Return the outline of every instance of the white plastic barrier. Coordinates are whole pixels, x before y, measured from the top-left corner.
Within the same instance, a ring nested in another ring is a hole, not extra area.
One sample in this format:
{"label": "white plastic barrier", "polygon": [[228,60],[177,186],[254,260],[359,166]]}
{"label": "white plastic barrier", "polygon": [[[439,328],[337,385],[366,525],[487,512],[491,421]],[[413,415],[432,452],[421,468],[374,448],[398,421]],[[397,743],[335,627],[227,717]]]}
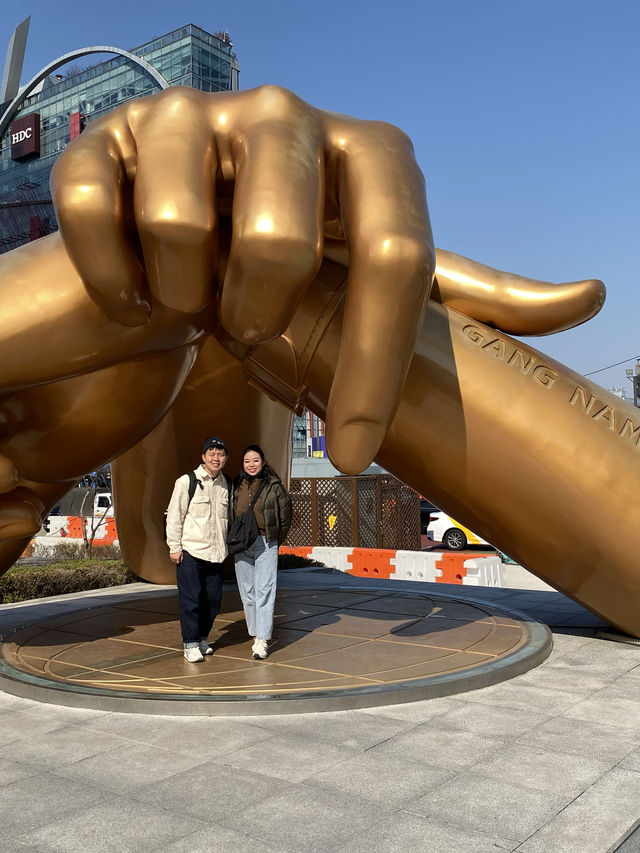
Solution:
{"label": "white plastic barrier", "polygon": [[466,559],[464,565],[466,572],[462,582],[464,585],[468,585],[488,587],[504,587],[504,567],[499,555],[487,556]]}
{"label": "white plastic barrier", "polygon": [[68,516],[56,515],[51,515],[49,518],[49,531],[48,536],[55,536],[59,537],[63,535],[62,531],[66,528],[69,518]]}
{"label": "white plastic barrier", "polygon": [[326,566],[331,567],[343,572],[347,572],[352,568],[352,564],[347,560],[348,556],[352,554],[354,548],[348,547],[325,547],[317,546],[312,548],[309,558],[318,562]]}
{"label": "white plastic barrier", "polygon": [[433,552],[421,552],[400,550],[396,552],[394,563],[397,568],[390,578],[401,580],[436,582],[438,578],[442,576],[442,571],[435,566],[440,554]]}

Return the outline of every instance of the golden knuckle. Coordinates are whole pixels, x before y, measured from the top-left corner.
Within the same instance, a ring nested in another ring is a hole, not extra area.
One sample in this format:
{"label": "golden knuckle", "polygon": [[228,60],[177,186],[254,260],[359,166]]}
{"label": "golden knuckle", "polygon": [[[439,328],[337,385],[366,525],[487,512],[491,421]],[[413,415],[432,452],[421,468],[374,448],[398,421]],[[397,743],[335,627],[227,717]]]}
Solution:
{"label": "golden knuckle", "polygon": [[145,121],[148,126],[153,127],[160,125],[181,125],[186,122],[193,124],[205,123],[206,113],[203,108],[202,93],[186,87],[172,87],[157,95],[158,99],[155,109]]}
{"label": "golden knuckle", "polygon": [[260,113],[263,118],[278,119],[289,119],[298,116],[302,110],[303,102],[292,92],[284,88],[271,84],[259,87],[256,91]]}
{"label": "golden knuckle", "polygon": [[253,231],[234,238],[234,250],[245,273],[258,276],[273,277],[276,281],[291,282],[306,282],[314,273],[320,261],[320,249],[313,242],[302,237],[294,237],[282,235],[267,235]]}
{"label": "golden knuckle", "polygon": [[406,279],[431,273],[435,265],[435,250],[429,241],[420,239],[412,236],[393,234],[383,234],[374,239],[371,244],[369,255],[376,267],[383,268],[391,267]]}
{"label": "golden knuckle", "polygon": [[379,136],[384,138],[385,145],[394,150],[404,150],[408,149],[413,152],[413,144],[409,136],[400,128],[390,123],[381,121],[375,121],[370,124],[376,131]]}
{"label": "golden knuckle", "polygon": [[81,216],[85,219],[94,219],[103,217],[106,210],[113,211],[113,196],[100,184],[87,184],[79,185],[72,184],[59,186],[55,196],[56,213],[63,224],[71,218]]}
{"label": "golden knuckle", "polygon": [[161,211],[155,212],[146,212],[140,215],[137,220],[138,228],[142,234],[161,242],[165,242],[194,248],[206,244],[211,238],[214,229],[212,223],[203,221],[188,214],[183,215],[177,214],[168,217]]}

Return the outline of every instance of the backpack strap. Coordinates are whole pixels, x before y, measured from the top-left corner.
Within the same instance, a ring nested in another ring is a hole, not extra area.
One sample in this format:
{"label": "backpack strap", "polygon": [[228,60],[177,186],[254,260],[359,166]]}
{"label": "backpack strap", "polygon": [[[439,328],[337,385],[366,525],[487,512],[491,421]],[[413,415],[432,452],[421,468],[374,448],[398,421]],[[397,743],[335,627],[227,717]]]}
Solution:
{"label": "backpack strap", "polygon": [[233,481],[231,477],[224,472],[223,471],[223,476],[226,482],[228,492],[228,496],[229,506],[231,506],[232,502],[233,485]]}
{"label": "backpack strap", "polygon": [[191,470],[187,473],[189,478],[188,499],[188,504],[190,504],[195,494],[198,484],[202,490],[203,488],[202,482],[196,477],[195,471]]}

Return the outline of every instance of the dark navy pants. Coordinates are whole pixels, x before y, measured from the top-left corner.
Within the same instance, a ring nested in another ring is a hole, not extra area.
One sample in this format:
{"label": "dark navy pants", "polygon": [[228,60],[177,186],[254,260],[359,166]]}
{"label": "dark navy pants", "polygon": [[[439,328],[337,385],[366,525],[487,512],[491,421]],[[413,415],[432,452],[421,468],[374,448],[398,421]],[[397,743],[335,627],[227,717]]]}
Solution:
{"label": "dark navy pants", "polygon": [[182,560],[177,566],[177,583],[181,631],[184,644],[198,644],[199,640],[207,638],[220,609],[223,583],[223,564],[210,562],[193,556],[183,550]]}

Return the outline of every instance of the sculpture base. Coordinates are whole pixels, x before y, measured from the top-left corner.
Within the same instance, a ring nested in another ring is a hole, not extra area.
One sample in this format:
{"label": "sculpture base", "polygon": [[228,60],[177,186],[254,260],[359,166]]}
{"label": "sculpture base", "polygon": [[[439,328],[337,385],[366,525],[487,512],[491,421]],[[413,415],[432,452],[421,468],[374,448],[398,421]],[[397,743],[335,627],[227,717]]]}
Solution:
{"label": "sculpture base", "polygon": [[352,585],[345,587],[278,588],[274,633],[267,661],[253,661],[240,600],[235,588],[224,593],[222,609],[210,638],[215,652],[199,664],[188,664],[182,655],[176,590],[151,590],[143,596],[126,595],[102,605],[82,610],[74,609],[13,631],[4,638],[0,668],[0,690],[49,703],[95,709],[177,715],[260,715],[348,709],[400,703],[448,695],[493,684],[522,673],[541,663],[552,650],[551,634],[545,626],[518,613],[469,599]]}

